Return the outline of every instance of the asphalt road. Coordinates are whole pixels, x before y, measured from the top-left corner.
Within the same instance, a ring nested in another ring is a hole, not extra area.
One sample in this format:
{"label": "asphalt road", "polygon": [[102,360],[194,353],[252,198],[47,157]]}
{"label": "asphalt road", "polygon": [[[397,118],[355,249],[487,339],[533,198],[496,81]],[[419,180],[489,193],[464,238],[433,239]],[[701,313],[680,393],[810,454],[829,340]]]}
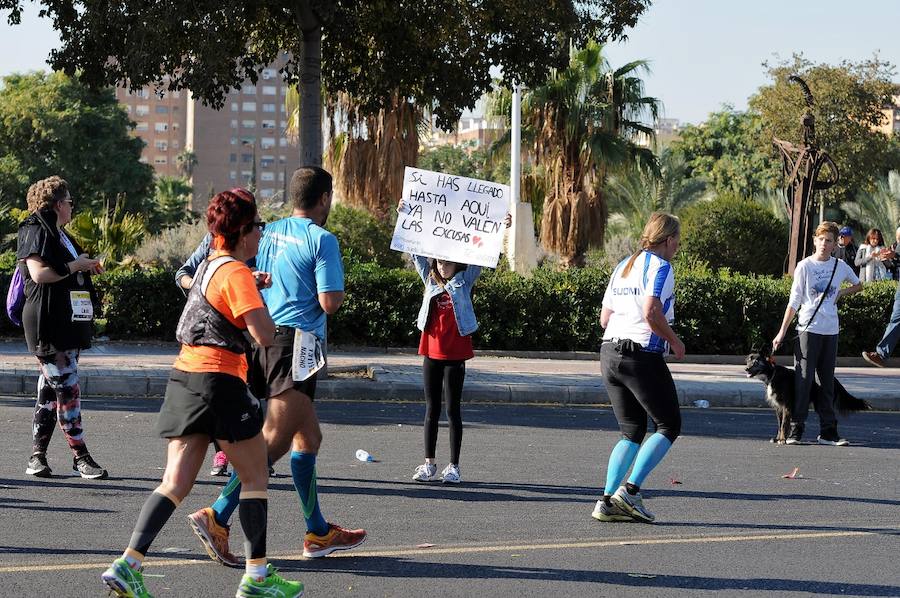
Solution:
{"label": "asphalt road", "polygon": [[[269,554],[285,576],[305,582],[308,596],[713,596],[900,596],[900,413],[867,413],[841,423],[841,432],[853,442],[851,447],[773,446],[765,440],[773,433],[775,417],[766,410],[684,410],[684,434],[645,485],[645,504],[657,514],[658,524],[600,523],[589,517],[605,472],[605,460],[618,435],[610,409],[479,404],[464,407],[465,432],[460,486],[418,485],[409,479],[422,454],[421,404],[327,402],[319,406],[325,437],[319,460],[319,489],[324,515],[339,524],[369,529],[369,541],[354,551],[313,561],[300,557],[304,525],[285,462],[270,487]],[[110,480],[92,481],[66,476],[72,459],[58,430],[48,453],[55,477],[43,481],[23,474],[30,447],[30,400],[0,397],[0,559],[0,596],[63,598],[106,595],[98,574],[124,549],[142,501],[157,484],[164,462],[164,442],[151,434],[158,400],[87,400],[84,405],[87,440],[96,459],[111,472]],[[185,516],[215,498],[220,482],[203,472],[197,485],[156,541],[146,564],[147,588],[157,597],[233,596],[241,573],[209,562],[185,523]],[[447,431],[442,425],[437,449],[441,467],[446,463]],[[379,460],[362,464],[352,455],[363,447]],[[232,547],[241,547],[239,525],[234,526]],[[802,478],[782,478],[797,467]],[[814,413],[807,430],[817,432]]]}

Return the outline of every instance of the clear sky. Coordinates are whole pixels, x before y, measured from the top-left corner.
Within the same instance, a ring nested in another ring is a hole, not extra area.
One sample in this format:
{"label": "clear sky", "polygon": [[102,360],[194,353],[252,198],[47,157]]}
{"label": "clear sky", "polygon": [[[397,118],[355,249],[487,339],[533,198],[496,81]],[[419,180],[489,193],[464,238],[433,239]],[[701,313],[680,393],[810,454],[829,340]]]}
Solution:
{"label": "clear sky", "polygon": [[[815,62],[837,63],[844,59],[865,60],[878,50],[882,58],[900,64],[900,0],[655,0],[636,28],[630,31],[628,41],[608,48],[608,58],[614,67],[639,58],[650,60],[653,72],[647,79],[647,93],[663,100],[665,116],[687,122],[701,122],[709,112],[728,102],[740,109],[745,108],[747,99],[766,79],[761,63],[778,55],[787,59],[796,51]],[[36,5],[28,1],[22,25],[13,28],[6,24],[7,11],[0,12],[0,74],[46,68],[45,61],[51,50],[60,43],[48,20],[38,19]]]}

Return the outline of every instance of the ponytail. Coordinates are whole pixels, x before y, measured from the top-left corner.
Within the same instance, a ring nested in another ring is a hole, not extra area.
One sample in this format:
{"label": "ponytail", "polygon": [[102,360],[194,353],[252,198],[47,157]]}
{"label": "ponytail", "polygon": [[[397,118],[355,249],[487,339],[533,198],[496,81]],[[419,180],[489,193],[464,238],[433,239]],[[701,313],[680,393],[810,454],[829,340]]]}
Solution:
{"label": "ponytail", "polygon": [[640,240],[641,248],[631,256],[623,270],[621,275],[623,278],[628,276],[638,256],[644,251],[665,241],[672,236],[680,235],[680,222],[678,218],[673,215],[663,212],[653,212],[643,230]]}

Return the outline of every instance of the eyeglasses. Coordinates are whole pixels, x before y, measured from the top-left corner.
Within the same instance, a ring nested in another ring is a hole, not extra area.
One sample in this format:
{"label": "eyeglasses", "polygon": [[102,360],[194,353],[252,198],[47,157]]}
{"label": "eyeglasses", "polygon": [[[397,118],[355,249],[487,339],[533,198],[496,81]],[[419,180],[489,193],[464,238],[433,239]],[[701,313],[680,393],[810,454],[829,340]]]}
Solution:
{"label": "eyeglasses", "polygon": [[258,228],[261,232],[265,230],[266,222],[262,221],[257,221],[253,223],[253,224],[258,227]]}
{"label": "eyeglasses", "polygon": [[68,203],[73,209],[75,204],[75,203],[73,199],[71,198],[67,198],[61,201]]}

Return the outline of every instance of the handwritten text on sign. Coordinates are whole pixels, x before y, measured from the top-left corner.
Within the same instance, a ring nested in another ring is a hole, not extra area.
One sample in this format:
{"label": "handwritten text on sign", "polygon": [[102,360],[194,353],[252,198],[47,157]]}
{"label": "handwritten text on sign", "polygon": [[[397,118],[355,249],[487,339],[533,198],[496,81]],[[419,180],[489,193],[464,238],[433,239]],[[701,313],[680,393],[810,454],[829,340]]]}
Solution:
{"label": "handwritten text on sign", "polygon": [[491,182],[407,167],[404,174],[403,206],[398,218],[391,245],[394,250],[461,263],[495,267],[499,259],[505,228],[505,219],[508,212],[509,187]]}

